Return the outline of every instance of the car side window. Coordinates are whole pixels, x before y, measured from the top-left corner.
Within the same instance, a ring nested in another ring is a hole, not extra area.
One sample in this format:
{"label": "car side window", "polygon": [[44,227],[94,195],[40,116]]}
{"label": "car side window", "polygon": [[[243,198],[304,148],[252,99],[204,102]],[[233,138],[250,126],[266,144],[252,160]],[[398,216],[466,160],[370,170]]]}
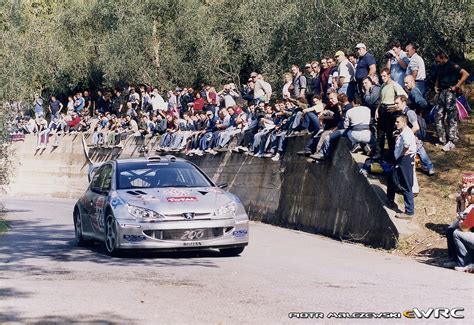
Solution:
{"label": "car side window", "polygon": [[102,191],[108,191],[111,189],[112,173],[113,170],[111,165],[106,165],[102,171],[101,172],[101,176],[102,182],[101,187]]}
{"label": "car side window", "polygon": [[91,189],[97,189],[101,188],[102,180],[101,175],[103,170],[105,166],[101,166],[94,174],[91,183]]}

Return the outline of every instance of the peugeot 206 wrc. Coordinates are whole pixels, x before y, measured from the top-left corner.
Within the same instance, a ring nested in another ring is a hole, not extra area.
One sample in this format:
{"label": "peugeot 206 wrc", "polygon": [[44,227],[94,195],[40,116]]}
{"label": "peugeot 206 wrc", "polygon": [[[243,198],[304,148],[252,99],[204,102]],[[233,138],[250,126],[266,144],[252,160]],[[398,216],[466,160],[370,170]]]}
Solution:
{"label": "peugeot 206 wrc", "polygon": [[75,205],[73,215],[76,241],[79,246],[93,240],[105,242],[106,251],[112,256],[123,250],[136,249],[181,250],[216,248],[220,250],[221,254],[228,256],[240,255],[249,242],[249,219],[241,202],[236,196],[224,190],[225,184],[217,186],[196,166],[191,162],[171,156],[162,157],[155,156],[146,158],[115,159],[93,167],[89,175],[90,183],[88,189]]}

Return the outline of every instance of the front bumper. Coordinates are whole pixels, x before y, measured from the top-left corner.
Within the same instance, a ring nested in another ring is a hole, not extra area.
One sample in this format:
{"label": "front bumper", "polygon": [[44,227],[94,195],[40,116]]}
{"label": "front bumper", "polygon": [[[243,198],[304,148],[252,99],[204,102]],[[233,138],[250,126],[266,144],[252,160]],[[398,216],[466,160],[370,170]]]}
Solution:
{"label": "front bumper", "polygon": [[143,223],[123,221],[117,220],[117,248],[122,249],[142,249],[183,250],[194,249],[242,247],[248,245],[249,235],[249,222],[247,218],[241,221],[237,219],[210,220],[170,221],[152,223]]}

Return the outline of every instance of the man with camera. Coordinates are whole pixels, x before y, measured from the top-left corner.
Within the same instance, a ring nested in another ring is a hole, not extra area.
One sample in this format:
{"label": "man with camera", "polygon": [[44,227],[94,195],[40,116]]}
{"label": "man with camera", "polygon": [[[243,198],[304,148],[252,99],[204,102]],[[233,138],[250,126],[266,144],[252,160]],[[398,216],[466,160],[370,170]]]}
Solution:
{"label": "man with camera", "polygon": [[404,85],[404,77],[406,73],[406,70],[410,61],[407,55],[402,49],[401,45],[399,41],[395,41],[391,43],[391,49],[385,53],[385,57],[387,61],[385,66],[390,69],[392,79],[403,87]]}

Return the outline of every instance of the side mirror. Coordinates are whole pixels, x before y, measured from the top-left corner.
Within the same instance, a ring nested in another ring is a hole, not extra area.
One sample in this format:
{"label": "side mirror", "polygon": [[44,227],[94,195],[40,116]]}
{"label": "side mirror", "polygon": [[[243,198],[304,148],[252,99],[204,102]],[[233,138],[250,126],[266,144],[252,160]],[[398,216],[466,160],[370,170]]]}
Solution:
{"label": "side mirror", "polygon": [[97,194],[103,195],[107,194],[107,192],[102,190],[100,187],[93,187],[92,186],[91,191]]}
{"label": "side mirror", "polygon": [[224,189],[228,187],[228,184],[226,183],[220,183],[222,184],[217,184],[217,187],[221,189]]}

